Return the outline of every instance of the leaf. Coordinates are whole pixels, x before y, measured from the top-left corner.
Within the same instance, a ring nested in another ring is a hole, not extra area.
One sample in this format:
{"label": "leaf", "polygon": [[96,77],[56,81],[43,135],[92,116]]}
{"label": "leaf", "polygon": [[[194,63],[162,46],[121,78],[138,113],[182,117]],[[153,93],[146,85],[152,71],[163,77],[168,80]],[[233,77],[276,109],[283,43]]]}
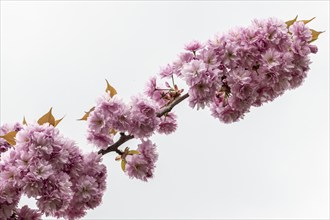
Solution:
{"label": "leaf", "polygon": [[24,125],[28,125],[27,124],[25,117],[26,116],[24,116],[22,124]]}
{"label": "leaf", "polygon": [[297,21],[298,15],[292,20],[288,20],[290,21],[285,22],[287,26],[287,28],[293,24],[293,23]]}
{"label": "leaf", "polygon": [[115,89],[115,88],[112,87],[106,79],[107,87],[105,91],[110,93],[110,96],[111,98],[118,93],[117,92]]}
{"label": "leaf", "polygon": [[312,29],[310,29],[311,33],[312,33],[312,37],[311,41],[308,42],[310,43],[318,39],[318,36],[322,33],[324,33],[324,31],[321,31],[319,32]]}
{"label": "leaf", "polygon": [[121,167],[124,172],[125,172],[126,162],[127,164],[126,160],[123,159],[121,162]]}
{"label": "leaf", "polygon": [[91,112],[95,110],[95,107],[93,107],[87,112],[85,112],[84,116],[80,119],[77,120],[83,120],[87,121],[87,119],[89,116]]}
{"label": "leaf", "polygon": [[54,128],[55,127],[62,121],[62,120],[65,116],[64,115],[61,119],[55,120]]}
{"label": "leaf", "polygon": [[128,150],[128,155],[140,154],[140,152],[136,150],[130,150],[129,152]]}
{"label": "leaf", "polygon": [[310,22],[316,18],[317,17],[314,17],[308,20],[299,20],[301,21],[305,24],[309,23]]}
{"label": "leaf", "polygon": [[17,132],[18,131],[12,131],[2,136],[0,136],[0,138],[2,138],[6,140],[9,144],[13,146],[16,145],[16,141],[15,139]]}
{"label": "leaf", "polygon": [[37,121],[39,125],[42,125],[46,123],[50,123],[49,124],[54,126],[55,124],[55,120],[54,115],[53,117],[51,110],[52,112],[52,108],[50,108],[49,112],[44,115]]}
{"label": "leaf", "polygon": [[109,133],[115,135],[116,135],[118,131],[112,128],[111,128]]}

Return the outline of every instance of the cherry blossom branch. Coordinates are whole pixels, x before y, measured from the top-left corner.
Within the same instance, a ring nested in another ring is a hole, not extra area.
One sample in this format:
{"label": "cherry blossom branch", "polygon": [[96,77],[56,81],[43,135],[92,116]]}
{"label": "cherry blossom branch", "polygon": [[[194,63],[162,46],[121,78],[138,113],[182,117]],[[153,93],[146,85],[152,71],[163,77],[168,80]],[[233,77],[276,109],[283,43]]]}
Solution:
{"label": "cherry blossom branch", "polygon": [[189,97],[189,94],[187,93],[183,95],[178,97],[169,105],[163,108],[162,111],[161,110],[158,114],[157,112],[157,117],[160,117],[171,111],[173,108],[175,106],[181,102],[185,99]]}
{"label": "cherry blossom branch", "polygon": [[[301,85],[308,72],[310,62],[309,53],[317,53],[317,47],[311,44],[322,33],[304,26],[315,18],[297,21],[297,15],[294,19],[286,22],[273,18],[265,20],[255,20],[249,28],[237,28],[204,44],[194,41],[185,46],[185,52],[180,54],[177,60],[163,68],[159,74],[163,78],[172,79],[172,87],[167,81],[164,89],[157,87],[157,77],[152,77],[146,85],[145,96],[134,96],[128,105],[119,98],[112,98],[118,92],[107,82],[106,94],[98,99],[98,104],[87,112],[80,120],[88,120],[88,141],[103,149],[96,153],[83,154],[72,140],[62,136],[55,127],[62,119],[55,119],[50,110],[35,123],[28,124],[24,119],[22,123],[0,126],[0,155],[1,159],[0,172],[0,219],[28,219],[41,220],[42,215],[68,219],[77,219],[83,217],[88,209],[93,209],[101,203],[106,186],[106,166],[101,163],[101,156],[113,151],[118,154],[116,160],[121,162],[121,168],[129,177],[147,181],[152,178],[158,157],[155,144],[148,139],[154,132],[167,135],[174,132],[177,127],[176,115],[171,110],[189,96],[189,106],[198,110],[207,106],[214,117],[225,123],[231,123],[241,120],[252,106],[260,106],[266,102],[272,101],[289,89],[294,89]],[[31,209],[27,206],[17,207],[22,194],[26,194],[38,200],[37,204],[38,210]],[[189,88],[189,95],[183,93],[174,82],[174,75],[184,80]],[[123,151],[119,147],[133,138],[141,139],[136,150],[126,147]],[[27,153],[36,143],[40,145],[32,154]],[[120,135],[115,143],[112,136],[116,130]],[[59,206],[54,206],[54,199],[46,195],[53,195],[61,200],[55,201]],[[60,186],[62,190],[58,190],[53,184]],[[29,166],[20,161],[28,161]],[[92,186],[92,190],[83,190]],[[37,178],[26,178],[32,176]]]}
{"label": "cherry blossom branch", "polygon": [[[118,149],[121,145],[130,140],[134,138],[134,136],[132,135],[128,135],[122,132],[121,131],[119,140],[115,142],[115,143],[111,145],[106,149],[102,149],[97,153],[104,155],[110,152],[116,151],[120,156],[121,155],[124,153]],[[165,107],[159,112],[157,113],[157,117],[160,117],[168,113],[177,105],[184,100],[189,97],[189,94],[187,93],[183,95],[178,97],[170,104]]]}
{"label": "cherry blossom branch", "polygon": [[114,151],[118,153],[120,155],[122,155],[122,152],[117,148],[120,146],[124,143],[131,139],[135,138],[134,137],[133,135],[126,135],[126,134],[122,132],[121,134],[120,132],[120,137],[118,141],[113,144],[106,149],[105,150],[103,149],[98,152],[100,154],[104,155],[110,152]]}

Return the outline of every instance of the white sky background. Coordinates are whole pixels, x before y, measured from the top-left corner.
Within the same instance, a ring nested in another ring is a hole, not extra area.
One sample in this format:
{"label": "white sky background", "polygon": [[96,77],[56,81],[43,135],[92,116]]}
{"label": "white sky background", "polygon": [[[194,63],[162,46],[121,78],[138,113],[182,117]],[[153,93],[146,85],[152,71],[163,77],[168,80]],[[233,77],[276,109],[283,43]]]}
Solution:
{"label": "white sky background", "polygon": [[[194,40],[205,41],[217,34],[238,26],[248,26],[252,19],[273,16],[290,21],[297,13],[302,20],[317,17],[309,26],[314,29],[327,31],[314,43],[320,48],[318,54],[312,56],[311,70],[303,86],[293,91],[289,91],[274,101],[259,108],[252,108],[243,121],[232,124],[223,124],[211,116],[208,110],[197,111],[189,108],[186,101],[174,109],[178,116],[179,126],[177,132],[169,136],[156,135],[151,138],[158,146],[160,154],[154,179],[147,183],[129,179],[121,170],[114,153],[104,156],[104,162],[108,168],[108,187],[101,206],[88,212],[86,219],[191,218],[242,218],[303,218],[316,219],[329,217],[329,14],[329,2],[258,2],[105,2],[79,1],[63,2],[24,2],[1,1],[1,123],[21,121],[24,114],[28,121],[36,120],[53,106],[53,114],[58,118],[67,115],[58,127],[65,136],[74,139],[85,152],[97,149],[86,142],[86,123],[75,120],[95,104],[95,99],[104,92],[106,78],[116,88],[120,96],[126,99],[142,91],[147,80],[159,72],[159,68],[174,60],[183,49],[184,44]],[[138,141],[131,141],[124,145],[134,148]]]}

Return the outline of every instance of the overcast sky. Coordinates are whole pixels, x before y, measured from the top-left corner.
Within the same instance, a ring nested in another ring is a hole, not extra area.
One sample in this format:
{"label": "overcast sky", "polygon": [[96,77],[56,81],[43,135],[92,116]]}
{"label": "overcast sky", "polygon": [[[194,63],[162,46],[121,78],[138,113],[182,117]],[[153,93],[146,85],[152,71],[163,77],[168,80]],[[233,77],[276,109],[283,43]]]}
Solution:
{"label": "overcast sky", "polygon": [[[66,116],[58,127],[64,136],[74,139],[85,153],[97,149],[86,142],[86,123],[75,120],[95,104],[95,99],[104,92],[106,78],[117,89],[118,95],[126,99],[142,91],[147,80],[158,73],[160,67],[172,62],[183,49],[183,45],[193,40],[206,41],[217,33],[223,33],[234,27],[249,25],[252,19],[274,16],[287,21],[298,15],[302,19],[316,18],[310,25],[313,29],[326,31],[315,43],[319,48],[319,52],[311,57],[311,69],[305,83],[296,90],[287,92],[273,102],[251,110],[241,122],[226,125],[213,118],[208,110],[198,111],[191,109],[185,101],[174,109],[178,115],[179,126],[177,132],[169,136],[156,135],[150,139],[158,145],[159,157],[154,179],[147,183],[130,179],[121,171],[119,162],[114,161],[116,154],[108,154],[103,158],[108,170],[108,187],[101,206],[88,212],[86,219],[204,218],[228,219],[233,218],[303,218],[316,219],[329,217],[329,26],[329,1],[256,2],[188,2],[117,2],[103,1],[99,2],[85,1],[55,2],[47,1],[25,2],[1,1],[1,123],[21,121],[24,115],[28,121],[36,120],[52,106],[55,117]],[[133,148],[139,142],[131,141],[124,145]],[[34,201],[25,199],[24,201],[34,207]]]}

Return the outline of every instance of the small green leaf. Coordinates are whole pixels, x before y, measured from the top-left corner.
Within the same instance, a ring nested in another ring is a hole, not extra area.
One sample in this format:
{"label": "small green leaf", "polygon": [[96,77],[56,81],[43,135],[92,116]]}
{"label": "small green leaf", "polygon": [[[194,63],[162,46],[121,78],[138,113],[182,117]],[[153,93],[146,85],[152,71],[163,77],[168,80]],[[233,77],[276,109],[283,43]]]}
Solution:
{"label": "small green leaf", "polygon": [[292,20],[288,20],[290,21],[285,22],[287,26],[287,28],[293,24],[293,23],[297,21],[298,15]]}
{"label": "small green leaf", "polygon": [[125,172],[126,162],[127,164],[126,160],[123,159],[121,162],[121,167],[124,172]]}
{"label": "small green leaf", "polygon": [[140,154],[140,152],[136,150],[130,150],[129,152],[128,150],[128,155]]}
{"label": "small green leaf", "polygon": [[87,119],[89,116],[91,112],[95,110],[95,107],[93,107],[87,112],[85,112],[84,116],[81,118],[77,120],[82,120],[87,121]]}
{"label": "small green leaf", "polygon": [[310,43],[314,41],[317,40],[319,35],[325,31],[321,31],[319,32],[312,29],[310,29],[310,30],[312,34],[312,38],[311,41],[308,42]]}
{"label": "small green leaf", "polygon": [[49,124],[54,126],[55,124],[55,120],[54,115],[53,117],[51,110],[52,112],[52,108],[50,108],[49,112],[48,112],[44,115],[37,121],[39,125],[42,125],[46,123],[50,123]]}
{"label": "small green leaf", "polygon": [[107,86],[105,91],[110,93],[110,95],[111,98],[118,93],[117,92],[115,89],[115,88],[112,87],[106,79]]}
{"label": "small green leaf", "polygon": [[13,146],[16,145],[16,141],[15,139],[17,132],[18,131],[12,131],[2,136],[0,136],[0,138],[2,138],[6,140],[9,144]]}

